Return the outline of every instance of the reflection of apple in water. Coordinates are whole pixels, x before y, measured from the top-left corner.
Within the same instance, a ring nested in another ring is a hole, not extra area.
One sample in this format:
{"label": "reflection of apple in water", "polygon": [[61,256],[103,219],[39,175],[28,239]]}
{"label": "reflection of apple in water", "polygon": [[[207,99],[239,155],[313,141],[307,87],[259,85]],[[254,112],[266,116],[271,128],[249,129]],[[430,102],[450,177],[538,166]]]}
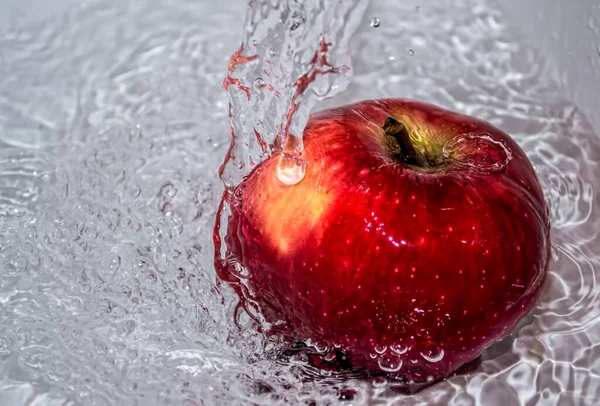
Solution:
{"label": "reflection of apple in water", "polygon": [[294,339],[307,339],[343,350],[353,365],[391,372],[410,380],[423,381],[442,378],[479,355],[484,348],[512,331],[519,319],[532,309],[544,282],[550,251],[548,211],[534,169],[522,150],[509,136],[486,122],[416,101],[392,99],[365,102],[321,112],[311,117],[304,134],[305,157],[308,163],[304,180],[290,187],[277,179],[278,154],[259,165],[237,189],[227,230],[228,264],[238,260],[246,269],[243,279],[235,266],[218,266],[221,277],[234,285],[246,304],[255,303],[269,323],[284,319]]}

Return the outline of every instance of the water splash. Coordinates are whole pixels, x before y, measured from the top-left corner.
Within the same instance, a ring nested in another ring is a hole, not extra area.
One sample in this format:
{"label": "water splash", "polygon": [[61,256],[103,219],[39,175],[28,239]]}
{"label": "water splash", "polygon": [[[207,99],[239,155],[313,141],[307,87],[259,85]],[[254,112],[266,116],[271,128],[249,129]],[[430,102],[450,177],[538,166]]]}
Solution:
{"label": "water splash", "polygon": [[226,187],[233,187],[259,163],[275,151],[284,150],[287,158],[282,163],[281,180],[285,183],[296,183],[303,178],[306,165],[302,158],[302,134],[310,112],[317,102],[337,94],[348,86],[352,71],[348,47],[350,38],[359,23],[367,4],[366,0],[311,0],[299,2],[294,0],[268,1],[251,0],[248,4],[241,47],[230,58],[228,74],[224,82],[229,98],[229,113],[232,137],[232,144],[221,170],[221,177]]}
{"label": "water splash", "polygon": [[512,151],[503,142],[496,140],[487,134],[472,134],[455,138],[446,144],[443,149],[443,153],[445,160],[454,161],[459,165],[463,165],[475,171],[488,172],[499,172],[505,169],[512,158]]}

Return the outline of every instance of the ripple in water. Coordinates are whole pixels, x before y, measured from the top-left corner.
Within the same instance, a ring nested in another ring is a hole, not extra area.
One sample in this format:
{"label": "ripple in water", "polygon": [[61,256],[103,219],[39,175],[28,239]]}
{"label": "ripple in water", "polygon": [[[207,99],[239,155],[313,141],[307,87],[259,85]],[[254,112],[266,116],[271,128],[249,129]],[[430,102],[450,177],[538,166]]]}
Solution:
{"label": "ripple in water", "polygon": [[[227,98],[220,88],[229,57],[238,45],[244,4],[188,1],[128,2],[94,0],[46,21],[32,22],[0,34],[0,191],[0,354],[2,358],[0,404],[185,404],[189,405],[256,404],[529,404],[594,405],[600,397],[597,358],[600,337],[597,272],[600,255],[598,202],[600,147],[599,138],[577,108],[563,101],[555,90],[560,86],[545,72],[541,56],[518,43],[503,15],[484,0],[441,1],[416,8],[407,3],[384,1],[371,5],[351,42],[355,76],[347,92],[321,106],[379,97],[404,96],[422,99],[484,118],[514,135],[536,166],[552,211],[555,262],[543,296],[532,316],[513,337],[485,351],[479,364],[411,396],[397,392],[383,376],[365,382],[351,375],[339,377],[309,368],[305,353],[282,357],[275,342],[264,341],[241,312],[239,331],[230,321],[236,306],[235,295],[225,286],[217,284],[212,265],[211,229],[222,188],[217,171],[229,143]],[[395,356],[406,350],[398,343],[379,359],[386,368],[398,368]],[[374,15],[380,20],[376,29],[369,24]]]}

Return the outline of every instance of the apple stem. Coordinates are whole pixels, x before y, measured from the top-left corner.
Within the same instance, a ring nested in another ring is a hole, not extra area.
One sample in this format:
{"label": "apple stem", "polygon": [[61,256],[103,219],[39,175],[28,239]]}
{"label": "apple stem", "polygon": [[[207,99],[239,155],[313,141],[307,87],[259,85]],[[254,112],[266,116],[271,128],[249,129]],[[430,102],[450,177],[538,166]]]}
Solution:
{"label": "apple stem", "polygon": [[426,156],[420,151],[415,148],[412,141],[408,130],[404,123],[400,122],[392,117],[388,117],[383,126],[383,130],[385,134],[389,153],[396,159],[407,164],[422,167],[431,167],[430,163]]}

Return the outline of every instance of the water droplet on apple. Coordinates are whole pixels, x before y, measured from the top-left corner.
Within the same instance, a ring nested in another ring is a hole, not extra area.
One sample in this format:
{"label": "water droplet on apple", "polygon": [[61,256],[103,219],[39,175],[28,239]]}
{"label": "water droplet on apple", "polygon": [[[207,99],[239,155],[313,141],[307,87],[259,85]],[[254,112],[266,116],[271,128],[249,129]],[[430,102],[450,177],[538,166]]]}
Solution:
{"label": "water droplet on apple", "polygon": [[380,355],[385,353],[387,350],[387,346],[379,345],[375,345],[374,348],[375,352]]}
{"label": "water droplet on apple", "polygon": [[512,152],[504,142],[497,140],[486,134],[468,134],[456,138],[448,142],[443,149],[444,158],[449,162],[454,162],[460,165],[464,165],[478,171],[489,172],[496,172],[504,170],[512,158]]}
{"label": "water droplet on apple", "polygon": [[319,353],[325,353],[329,351],[329,346],[326,345],[321,343],[315,343],[314,346],[315,350]]}
{"label": "water droplet on apple", "polygon": [[441,349],[435,349],[437,350],[425,351],[420,353],[421,356],[427,361],[431,363],[436,363],[442,360],[444,356],[444,351]]}
{"label": "water droplet on apple", "polygon": [[303,180],[305,176],[307,164],[306,160],[297,155],[285,152],[280,155],[277,171],[277,178],[283,183],[290,186],[297,184]]}
{"label": "water droplet on apple", "polygon": [[398,343],[390,345],[390,350],[395,353],[399,355],[402,355],[406,353],[409,349],[409,347],[401,343]]}
{"label": "water droplet on apple", "polygon": [[333,361],[336,357],[336,353],[332,351],[328,353],[324,358],[325,361],[329,362]]}
{"label": "water droplet on apple", "polygon": [[380,26],[380,21],[377,17],[373,17],[370,21],[370,26],[376,28]]}
{"label": "water droplet on apple", "polygon": [[386,372],[396,372],[400,370],[402,366],[403,362],[398,356],[391,354],[387,354],[383,356],[378,360],[378,365],[380,369]]}

